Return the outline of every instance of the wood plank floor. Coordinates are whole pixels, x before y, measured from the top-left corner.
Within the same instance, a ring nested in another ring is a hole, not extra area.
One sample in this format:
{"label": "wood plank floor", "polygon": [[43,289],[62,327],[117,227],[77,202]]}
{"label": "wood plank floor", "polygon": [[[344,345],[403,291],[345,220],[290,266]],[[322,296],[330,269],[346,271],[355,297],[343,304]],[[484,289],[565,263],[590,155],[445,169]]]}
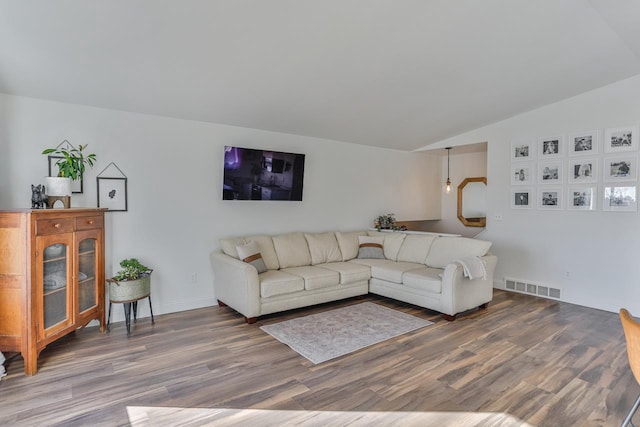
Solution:
{"label": "wood plank floor", "polygon": [[[475,311],[452,322],[443,321],[437,313],[371,295],[359,300],[352,299],[261,318],[256,325],[246,325],[242,317],[230,309],[214,307],[156,317],[155,327],[148,318],[139,320],[128,339],[123,322],[112,326],[111,334],[99,333],[97,328],[87,328],[52,344],[40,354],[38,375],[25,377],[21,357],[13,359],[8,367],[8,376],[0,380],[0,425],[111,425],[307,425],[330,426],[350,425],[483,426],[618,426],[640,391],[628,366],[623,333],[617,314],[496,290],[494,300],[487,310]],[[371,301],[436,322],[436,324],[316,366],[260,330],[258,326],[365,301]]]}

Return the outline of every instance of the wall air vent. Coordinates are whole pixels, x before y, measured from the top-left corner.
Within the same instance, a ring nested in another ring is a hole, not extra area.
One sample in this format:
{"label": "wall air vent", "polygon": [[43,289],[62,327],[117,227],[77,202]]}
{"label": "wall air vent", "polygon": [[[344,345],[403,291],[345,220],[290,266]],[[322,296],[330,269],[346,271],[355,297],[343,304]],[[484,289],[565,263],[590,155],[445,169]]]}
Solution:
{"label": "wall air vent", "polygon": [[520,293],[538,296],[546,298],[556,299],[561,300],[561,288],[555,288],[545,285],[508,277],[505,277],[504,281],[506,290],[512,291]]}

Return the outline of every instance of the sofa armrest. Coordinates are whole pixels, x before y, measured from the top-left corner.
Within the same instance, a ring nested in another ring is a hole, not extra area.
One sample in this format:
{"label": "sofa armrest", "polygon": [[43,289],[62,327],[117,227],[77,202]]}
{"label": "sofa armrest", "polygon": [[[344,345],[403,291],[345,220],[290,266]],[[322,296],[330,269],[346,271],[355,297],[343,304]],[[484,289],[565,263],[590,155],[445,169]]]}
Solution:
{"label": "sofa armrest", "polygon": [[210,259],[213,271],[214,279],[214,291],[216,299],[224,303],[248,318],[259,317],[261,313],[259,278],[256,268],[249,264],[229,256],[219,250],[215,250],[210,255]]}
{"label": "sofa armrest", "polygon": [[491,301],[493,296],[493,282],[495,269],[497,262],[497,256],[488,253],[488,254],[480,258],[485,262],[487,274],[485,279],[480,278],[471,280],[464,276],[462,265],[456,262],[451,263],[446,266],[443,273],[442,285],[441,312],[452,316],[464,311],[474,308]]}

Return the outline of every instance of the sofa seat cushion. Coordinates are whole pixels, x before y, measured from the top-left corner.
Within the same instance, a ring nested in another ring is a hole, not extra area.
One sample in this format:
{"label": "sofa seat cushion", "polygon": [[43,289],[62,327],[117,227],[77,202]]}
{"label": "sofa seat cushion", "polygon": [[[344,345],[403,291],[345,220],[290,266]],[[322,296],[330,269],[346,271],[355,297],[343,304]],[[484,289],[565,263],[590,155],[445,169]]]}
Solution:
{"label": "sofa seat cushion", "polygon": [[394,263],[395,262],[387,259],[371,259],[357,258],[347,262],[351,263],[363,265],[370,267],[376,266],[380,266]]}
{"label": "sofa seat cushion", "polygon": [[266,298],[279,295],[296,292],[304,290],[304,281],[302,277],[277,270],[269,270],[259,275],[261,297]]}
{"label": "sofa seat cushion", "polygon": [[403,274],[403,284],[410,288],[436,293],[441,293],[442,287],[442,277],[443,269],[424,267],[422,268],[408,271]]}
{"label": "sofa seat cushion", "polygon": [[395,283],[402,284],[403,282],[403,273],[413,270],[421,269],[425,268],[423,264],[404,262],[390,262],[390,263],[377,266],[371,266],[371,276],[383,280]]}
{"label": "sofa seat cushion", "polygon": [[340,284],[346,285],[362,281],[368,281],[371,276],[371,270],[368,266],[347,262],[334,262],[320,265],[319,267],[335,271],[339,273],[340,280]]}
{"label": "sofa seat cushion", "polygon": [[301,277],[304,282],[304,289],[309,290],[334,286],[338,285],[340,280],[339,273],[336,271],[314,266],[306,266],[302,267],[294,267],[281,270],[282,272]]}

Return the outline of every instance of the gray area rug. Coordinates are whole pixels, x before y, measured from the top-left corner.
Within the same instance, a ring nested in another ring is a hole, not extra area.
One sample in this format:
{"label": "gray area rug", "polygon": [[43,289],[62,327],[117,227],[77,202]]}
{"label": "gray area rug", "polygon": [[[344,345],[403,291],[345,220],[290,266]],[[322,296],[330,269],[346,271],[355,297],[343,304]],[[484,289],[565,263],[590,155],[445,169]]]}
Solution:
{"label": "gray area rug", "polygon": [[429,321],[370,302],[366,302],[354,305],[261,327],[261,329],[300,354],[315,364],[321,363],[420,328],[433,324]]}

